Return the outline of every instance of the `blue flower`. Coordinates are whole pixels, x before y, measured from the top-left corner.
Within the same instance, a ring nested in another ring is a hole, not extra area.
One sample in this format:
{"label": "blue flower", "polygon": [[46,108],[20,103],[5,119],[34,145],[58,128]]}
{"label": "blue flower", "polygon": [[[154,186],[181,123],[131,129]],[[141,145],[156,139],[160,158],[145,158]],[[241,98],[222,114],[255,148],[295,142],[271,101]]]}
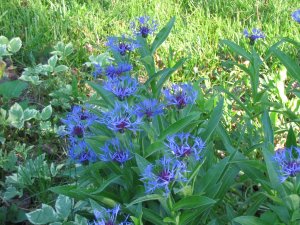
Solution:
{"label": "blue flower", "polygon": [[265,37],[264,33],[258,29],[257,28],[253,28],[252,30],[252,34],[249,33],[247,29],[244,29],[244,33],[243,31],[245,37],[250,39],[250,44],[253,45],[257,39],[261,38],[264,39]]}
{"label": "blue flower", "polygon": [[178,158],[182,159],[188,157],[193,157],[198,161],[202,159],[202,151],[205,147],[205,145],[204,141],[200,138],[192,136],[190,133],[185,133],[181,132],[183,133],[178,133],[173,135],[169,135],[167,138],[167,142],[165,144],[171,152],[173,154]]}
{"label": "blue flower", "polygon": [[192,85],[188,84],[182,84],[176,85],[178,84],[173,84],[171,89],[167,89],[163,91],[163,92],[168,103],[168,105],[173,105],[177,106],[178,109],[182,109],[183,108],[188,104],[194,104],[197,97],[198,92],[194,90]]}
{"label": "blue flower", "polygon": [[141,119],[136,117],[132,110],[125,101],[121,103],[116,101],[114,109],[110,111],[106,112],[103,113],[103,118],[98,121],[103,124],[104,124],[110,129],[116,132],[124,133],[126,130],[130,130],[134,132],[135,132],[140,129],[139,128],[139,127],[142,123]]}
{"label": "blue flower", "polygon": [[98,64],[94,64],[94,72],[92,74],[94,78],[96,78],[101,75],[103,71],[102,72],[102,67]]}
{"label": "blue flower", "polygon": [[70,158],[77,162],[90,161],[95,161],[97,157],[95,152],[89,146],[86,141],[86,137],[91,136],[90,128],[98,118],[97,116],[93,114],[79,106],[74,106],[71,112],[67,114],[66,118],[61,120],[65,126],[64,130],[60,132],[60,136],[67,136],[70,144],[69,149],[69,154]]}
{"label": "blue flower", "polygon": [[296,22],[300,23],[300,9],[299,9],[295,11],[291,14],[292,17]]}
{"label": "blue flower", "polygon": [[118,77],[123,73],[128,72],[132,70],[132,66],[130,64],[124,63],[119,63],[119,64],[115,66],[113,65],[108,65],[110,66],[106,67],[105,72],[106,76],[110,78],[114,78]]}
{"label": "blue flower", "polygon": [[128,216],[123,222],[117,222],[117,218],[120,210],[120,205],[116,205],[115,208],[111,209],[104,209],[104,207],[101,211],[97,210],[94,210],[94,213],[96,220],[91,223],[88,224],[90,225],[132,225],[132,223],[128,222],[127,221]]}
{"label": "blue flower", "polygon": [[281,149],[276,151],[274,157],[275,162],[279,165],[280,169],[279,171],[280,175],[280,181],[283,182],[289,177],[295,177],[299,172],[300,174],[300,148],[293,146],[289,148],[287,148]]}
{"label": "blue flower", "polygon": [[130,151],[123,145],[120,142],[117,138],[113,138],[105,143],[104,147],[101,148],[103,154],[100,154],[100,159],[104,161],[110,161],[117,162],[123,165],[123,164],[131,158],[132,158],[131,155]]}
{"label": "blue flower", "polygon": [[122,101],[126,98],[134,94],[138,89],[138,82],[136,79],[132,78],[129,76],[124,76],[119,78],[113,79],[109,79],[105,82],[104,83],[104,88],[109,91],[111,92],[118,97],[118,99]]}
{"label": "blue flower", "polygon": [[127,38],[123,35],[122,37],[110,37],[109,36],[108,41],[106,44],[111,50],[112,51],[118,52],[119,54],[123,56],[127,54],[125,53],[131,52],[135,49],[141,46],[135,41],[131,39]]}
{"label": "blue flower", "polygon": [[155,166],[151,164],[147,165],[142,175],[143,176],[141,180],[144,182],[145,188],[146,193],[153,193],[155,190],[159,189],[163,189],[166,195],[170,192],[170,188],[171,184],[177,181],[180,182],[185,182],[188,180],[184,177],[183,173],[187,172],[185,164],[182,163],[174,158],[170,158],[164,157],[157,161],[156,162]]}
{"label": "blue flower", "polygon": [[159,101],[155,99],[146,99],[135,106],[135,110],[134,110],[136,115],[141,118],[145,116],[149,120],[155,116],[161,114],[163,114],[164,110],[164,105],[159,103]]}
{"label": "blue flower", "polygon": [[135,35],[138,36],[142,36],[143,38],[147,38],[149,34],[153,34],[157,29],[158,23],[157,25],[157,21],[152,19],[148,16],[140,16],[142,17],[137,17],[135,20],[130,23],[130,27]]}

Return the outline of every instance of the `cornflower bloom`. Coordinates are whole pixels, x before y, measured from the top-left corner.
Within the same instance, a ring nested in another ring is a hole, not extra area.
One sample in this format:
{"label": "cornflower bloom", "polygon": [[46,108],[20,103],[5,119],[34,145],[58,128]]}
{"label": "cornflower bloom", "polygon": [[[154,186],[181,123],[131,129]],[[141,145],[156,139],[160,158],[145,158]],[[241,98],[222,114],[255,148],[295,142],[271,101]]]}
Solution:
{"label": "cornflower bloom", "polygon": [[121,56],[125,56],[127,54],[125,53],[131,52],[135,49],[141,46],[138,43],[131,39],[127,38],[123,35],[122,37],[110,37],[108,38],[108,42],[105,44],[113,51],[118,52]]}
{"label": "cornflower bloom", "polygon": [[103,118],[98,121],[103,124],[104,124],[110,129],[116,132],[124,133],[126,130],[130,130],[134,132],[135,132],[139,129],[139,125],[143,124],[142,123],[141,119],[136,117],[126,102],[115,102],[115,106],[113,110],[106,112],[103,113]]}
{"label": "cornflower bloom", "polygon": [[202,151],[205,147],[205,145],[204,141],[200,138],[192,136],[190,133],[185,133],[181,132],[173,135],[169,135],[167,138],[167,142],[165,144],[171,152],[173,154],[178,158],[182,159],[185,158],[189,157],[193,157],[198,161],[202,159]]}
{"label": "cornflower bloom", "polygon": [[145,170],[142,175],[144,177],[140,180],[144,182],[145,188],[146,193],[152,193],[156,190],[159,189],[163,189],[167,196],[170,192],[170,187],[171,183],[178,181],[179,182],[185,182],[188,180],[184,177],[183,173],[187,172],[185,164],[181,163],[181,162],[174,158],[170,158],[164,157],[157,161],[155,165],[150,164],[146,166]]}
{"label": "cornflower bloom", "polygon": [[122,101],[126,98],[134,94],[138,89],[138,82],[136,79],[132,78],[129,76],[118,77],[120,78],[111,79],[111,78],[104,82],[104,88],[109,91],[113,93],[114,95],[118,97],[118,99]]}
{"label": "cornflower bloom", "polygon": [[155,116],[161,114],[163,114],[164,110],[164,105],[159,103],[159,101],[155,99],[147,99],[139,103],[135,106],[135,110],[134,110],[136,115],[141,118],[145,116],[148,120],[150,120]]}
{"label": "cornflower bloom", "polygon": [[88,224],[90,225],[132,225],[132,223],[128,222],[127,221],[128,216],[123,222],[117,222],[117,218],[120,210],[120,205],[116,205],[115,208],[111,209],[104,209],[100,211],[96,210],[94,210],[94,213],[96,220],[91,223]]}
{"label": "cornflower bloom", "polygon": [[70,144],[69,149],[69,154],[71,158],[75,161],[82,162],[87,160],[90,161],[95,161],[96,155],[86,142],[85,138],[92,135],[89,127],[99,118],[93,114],[79,106],[74,106],[72,110],[66,117],[66,118],[61,120],[65,126],[64,130],[59,133],[62,136],[67,136]]}
{"label": "cornflower bloom", "polygon": [[138,36],[142,36],[143,38],[147,38],[149,34],[153,34],[157,29],[158,23],[157,25],[157,21],[152,19],[148,16],[140,16],[142,17],[137,17],[135,20],[130,23],[130,27],[132,30],[134,35]]}
{"label": "cornflower bloom", "polygon": [[130,64],[124,63],[119,63],[118,65],[114,66],[115,65],[110,65],[106,67],[105,71],[105,75],[110,78],[115,78],[119,77],[122,73],[128,72],[132,70],[132,66]]}
{"label": "cornflower bloom", "polygon": [[94,64],[94,72],[92,74],[94,78],[96,78],[101,75],[103,71],[102,72],[102,67],[98,64]]}
{"label": "cornflower bloom", "polygon": [[280,181],[283,182],[289,177],[295,177],[299,172],[300,174],[300,148],[293,146],[289,148],[287,148],[281,149],[276,151],[274,156],[273,158],[275,162],[279,165],[280,169],[279,171],[280,175]]}
{"label": "cornflower bloom", "polygon": [[292,17],[296,22],[300,23],[300,9],[299,9],[295,11],[291,14]]}
{"label": "cornflower bloom", "polygon": [[103,154],[100,154],[100,159],[104,161],[113,161],[121,164],[122,165],[127,161],[132,158],[131,155],[130,151],[125,147],[120,142],[117,138],[113,138],[105,143],[104,147],[101,148]]}
{"label": "cornflower bloom", "polygon": [[167,89],[163,91],[165,97],[167,101],[168,105],[175,105],[178,109],[182,109],[183,108],[188,104],[194,104],[197,97],[197,91],[194,90],[191,84],[173,84],[171,88],[172,89]]}
{"label": "cornflower bloom", "polygon": [[250,42],[250,45],[254,45],[255,41],[260,38],[264,39],[265,37],[264,33],[258,29],[257,28],[253,28],[252,30],[252,34],[249,33],[247,29],[246,30],[245,28],[243,33],[246,38],[249,38]]}

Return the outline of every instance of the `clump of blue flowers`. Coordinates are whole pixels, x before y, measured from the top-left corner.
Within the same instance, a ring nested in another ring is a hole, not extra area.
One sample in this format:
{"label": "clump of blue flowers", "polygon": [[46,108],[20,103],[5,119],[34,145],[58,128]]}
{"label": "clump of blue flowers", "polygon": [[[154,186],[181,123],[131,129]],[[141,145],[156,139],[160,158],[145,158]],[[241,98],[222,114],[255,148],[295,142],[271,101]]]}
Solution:
{"label": "clump of blue flowers", "polygon": [[121,143],[120,142],[118,138],[113,138],[113,139],[106,141],[105,145],[101,149],[102,153],[100,155],[100,159],[104,161],[111,162],[116,162],[122,165],[127,161],[132,158],[130,151]]}
{"label": "clump of blue flowers", "polygon": [[184,84],[173,84],[171,88],[163,91],[165,98],[167,102],[167,105],[173,105],[177,107],[178,109],[182,109],[189,104],[194,104],[197,97],[198,92],[195,90],[194,90],[192,85],[183,83]]}
{"label": "clump of blue flowers", "polygon": [[156,20],[152,19],[148,16],[140,16],[142,17],[137,17],[135,20],[130,23],[130,27],[132,30],[134,35],[144,37],[142,38],[147,38],[149,34],[150,35],[153,34],[157,29],[158,25]]}
{"label": "clump of blue flowers", "polygon": [[299,9],[295,11],[291,14],[292,17],[296,22],[300,23],[300,9]]}
{"label": "clump of blue flowers", "polygon": [[280,175],[280,181],[283,182],[289,177],[295,177],[299,172],[300,174],[300,149],[299,147],[291,146],[293,147],[281,149],[276,151],[274,156],[274,160],[278,165],[280,169],[279,171]]}
{"label": "clump of blue flowers", "polygon": [[169,194],[172,183],[179,182],[183,182],[187,181],[187,180],[184,175],[187,172],[185,164],[184,164],[176,159],[175,158],[163,157],[154,164],[150,164],[146,167],[144,172],[143,172],[141,180],[144,182],[145,188],[146,193],[152,193],[156,190],[162,190],[165,194]]}
{"label": "clump of blue flowers", "polygon": [[203,142],[201,138],[192,136],[190,133],[186,133],[182,132],[173,135],[169,135],[165,144],[170,152],[176,157],[180,159],[188,158],[192,157],[196,160],[198,161],[202,159],[202,152],[205,147],[205,143]]}
{"label": "clump of blue flowers", "polygon": [[120,210],[120,205],[116,205],[113,209],[104,209],[100,211],[98,210],[94,210],[94,215],[96,219],[92,222],[88,224],[91,225],[132,225],[132,223],[128,222],[127,223],[127,218],[123,221],[122,222],[118,222],[117,218]]}
{"label": "clump of blue flowers", "polygon": [[135,41],[129,38],[127,38],[123,35],[122,37],[110,37],[109,36],[108,41],[106,44],[110,49],[111,51],[119,53],[122,56],[124,56],[129,53],[140,47],[140,45]]}
{"label": "clump of blue flowers", "polygon": [[256,28],[253,28],[252,31],[252,33],[249,33],[247,29],[244,29],[244,33],[243,31],[245,37],[248,38],[249,38],[250,42],[250,45],[254,45],[255,41],[258,39],[263,39],[265,38],[265,34],[260,30]]}
{"label": "clump of blue flowers", "polygon": [[90,128],[96,120],[97,121],[98,117],[87,110],[79,106],[74,106],[71,112],[67,114],[66,118],[61,120],[65,126],[64,130],[60,132],[60,136],[67,136],[69,141],[69,155],[71,159],[78,162],[91,161],[97,161],[97,155],[92,149],[86,141],[86,137],[92,136],[93,135]]}
{"label": "clump of blue flowers", "polygon": [[119,77],[123,74],[131,71],[133,66],[127,63],[120,63],[116,65],[114,65],[112,64],[107,66],[106,68],[102,68],[100,65],[96,64],[94,65],[95,69],[94,68],[93,76],[96,78],[101,75],[104,75],[109,78],[115,78]]}

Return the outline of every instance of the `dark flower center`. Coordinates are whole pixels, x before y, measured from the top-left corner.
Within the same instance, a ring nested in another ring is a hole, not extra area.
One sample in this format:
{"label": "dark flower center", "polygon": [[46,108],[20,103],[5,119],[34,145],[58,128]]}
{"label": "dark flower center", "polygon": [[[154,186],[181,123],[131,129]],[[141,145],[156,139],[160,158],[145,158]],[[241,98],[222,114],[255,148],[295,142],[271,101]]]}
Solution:
{"label": "dark flower center", "polygon": [[84,137],[83,136],[84,131],[82,127],[78,126],[75,126],[73,129],[72,134],[80,138]]}
{"label": "dark flower center", "polygon": [[121,163],[125,162],[127,160],[127,156],[125,152],[123,151],[116,151],[112,158],[114,162],[115,161]]}
{"label": "dark flower center", "polygon": [[130,47],[128,46],[129,45],[123,42],[120,42],[119,45],[119,51],[122,56],[123,56],[127,53],[126,52],[130,50]]}
{"label": "dark flower center", "polygon": [[117,127],[119,132],[121,133],[125,133],[124,132],[126,128],[129,124],[128,121],[125,120],[116,125],[116,127]]}
{"label": "dark flower center", "polygon": [[176,156],[183,157],[188,157],[192,152],[190,147],[182,147],[182,151],[180,152],[176,151],[178,152],[175,152]]}
{"label": "dark flower center", "polygon": [[152,109],[147,108],[145,111],[145,115],[149,118],[153,116],[153,111],[150,110]]}
{"label": "dark flower center", "polygon": [[105,221],[105,225],[114,225],[116,224],[112,221],[110,220],[106,222]]}
{"label": "dark flower center", "polygon": [[185,107],[187,103],[186,100],[185,96],[181,93],[182,94],[177,95],[176,98],[178,108],[181,109]]}
{"label": "dark flower center", "polygon": [[150,29],[146,26],[141,26],[140,29],[139,28],[141,34],[143,38],[147,38],[148,34],[150,33]]}
{"label": "dark flower center", "polygon": [[81,116],[80,114],[80,119],[82,120],[86,120],[88,117],[84,112]]}
{"label": "dark flower center", "polygon": [[290,162],[286,162],[286,170],[291,174],[289,175],[293,177],[296,176],[300,171],[300,162],[294,161],[288,161]]}
{"label": "dark flower center", "polygon": [[171,173],[169,171],[165,170],[164,170],[158,175],[160,180],[162,181],[160,182],[170,182],[172,179]]}

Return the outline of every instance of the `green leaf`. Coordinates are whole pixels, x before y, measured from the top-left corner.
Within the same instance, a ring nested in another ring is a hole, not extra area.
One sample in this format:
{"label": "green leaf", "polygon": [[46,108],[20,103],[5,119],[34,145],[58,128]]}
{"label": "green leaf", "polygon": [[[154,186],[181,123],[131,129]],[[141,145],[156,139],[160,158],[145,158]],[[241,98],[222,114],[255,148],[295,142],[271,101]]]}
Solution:
{"label": "green leaf", "polygon": [[37,110],[33,109],[28,109],[28,108],[24,110],[24,119],[22,120],[26,121],[31,120],[29,119],[35,118],[38,112]]}
{"label": "green leaf", "polygon": [[295,194],[292,194],[288,196],[284,199],[285,204],[288,206],[289,210],[294,211],[299,211],[300,203],[300,199],[299,195]]}
{"label": "green leaf", "polygon": [[49,105],[48,106],[44,108],[40,114],[42,120],[46,120],[50,118],[52,114],[52,107],[53,106]]}
{"label": "green leaf", "polygon": [[77,214],[75,216],[75,223],[78,225],[88,225],[88,220],[84,217]]}
{"label": "green leaf", "polygon": [[28,86],[28,84],[27,83],[20,80],[16,80],[12,81],[7,81],[3,83],[0,84],[0,95],[1,95],[5,98],[11,99],[9,98],[18,98],[22,93]]}
{"label": "green leaf", "polygon": [[48,59],[48,65],[52,67],[54,69],[56,66],[58,58],[57,55],[55,55],[51,57]]}
{"label": "green leaf", "polygon": [[172,210],[189,209],[195,208],[203,206],[212,205],[216,203],[216,201],[210,198],[203,196],[187,196],[182,199],[174,204]]}
{"label": "green leaf", "polygon": [[100,193],[107,187],[111,184],[112,184],[119,180],[121,176],[119,175],[112,175],[110,178],[102,182],[101,186],[95,191],[91,194],[96,194]]}
{"label": "green leaf", "polygon": [[151,164],[151,163],[141,156],[136,153],[135,152],[135,156],[138,167],[140,171],[140,173],[143,173],[144,172],[146,167]]}
{"label": "green leaf", "polygon": [[224,100],[222,97],[213,111],[211,115],[211,117],[208,122],[207,127],[204,133],[203,134],[203,139],[207,142],[209,138],[216,128],[217,127],[222,116],[222,112],[224,101]]}
{"label": "green leaf", "polygon": [[175,21],[175,17],[172,17],[168,23],[167,23],[165,27],[162,28],[156,36],[151,46],[151,53],[154,54],[157,49],[166,39],[168,37],[173,26]]}
{"label": "green leaf", "polygon": [[70,215],[72,208],[72,199],[71,199],[68,197],[63,195],[59,195],[56,201],[55,206],[56,211],[58,215],[61,219],[66,219]]}
{"label": "green leaf", "polygon": [[98,93],[105,102],[107,105],[108,103],[108,105],[113,107],[114,106],[112,94],[109,92],[108,92],[102,88],[102,86],[93,82],[88,82],[90,81],[86,82]]}
{"label": "green leaf", "polygon": [[22,43],[21,39],[17,37],[18,38],[14,38],[9,41],[8,46],[8,50],[13,53],[15,53],[19,51],[22,45]]}
{"label": "green leaf", "polygon": [[160,217],[158,213],[153,211],[153,210],[146,208],[144,208],[142,209],[143,213],[143,218],[148,221],[152,223],[152,224],[159,225],[166,225]]}
{"label": "green leaf", "polygon": [[8,38],[4,36],[0,36],[0,45],[7,45],[9,42]]}
{"label": "green leaf", "polygon": [[267,111],[264,111],[262,115],[262,122],[264,131],[265,139],[265,143],[269,143],[274,144],[274,136],[272,127],[269,115]]}
{"label": "green leaf", "polygon": [[42,208],[26,214],[27,217],[30,222],[34,224],[46,224],[56,222],[58,218],[54,210],[51,206],[44,204],[42,204]]}
{"label": "green leaf", "polygon": [[22,74],[22,76],[18,79],[32,83],[34,85],[38,85],[42,83],[42,82],[44,82],[39,80],[39,76],[33,75],[28,75]]}
{"label": "green leaf", "polygon": [[162,132],[160,136],[159,135],[159,140],[163,140],[169,135],[174,134],[178,132],[179,132],[186,127],[193,121],[198,119],[199,118],[199,114],[191,114],[193,115],[189,115],[179,120],[172,124],[164,130]]}
{"label": "green leaf", "polygon": [[237,217],[232,220],[234,221],[241,224],[242,225],[266,225],[265,221],[262,220],[257,217],[251,216],[239,216],[241,217]]}
{"label": "green leaf", "polygon": [[17,190],[15,187],[11,186],[9,186],[4,193],[3,197],[6,201],[11,199],[18,195],[19,197],[22,196],[22,193],[18,191]]}
{"label": "green leaf", "polygon": [[295,134],[293,130],[292,125],[289,129],[286,142],[285,146],[288,148],[289,148],[293,146],[297,146],[297,142]]}
{"label": "green leaf", "polygon": [[11,125],[19,129],[23,127],[24,123],[24,115],[22,107],[17,103],[16,103],[10,108],[9,112],[8,121],[11,122]]}
{"label": "green leaf", "polygon": [[245,50],[245,49],[233,42],[228,40],[222,40],[221,39],[220,44],[224,44],[228,47],[234,52],[241,56],[242,56],[246,59],[250,60],[251,58],[251,54]]}
{"label": "green leaf", "polygon": [[56,67],[55,66],[54,72],[57,73],[64,72],[68,70],[70,68],[64,65],[60,65]]}
{"label": "green leaf", "polygon": [[163,198],[163,196],[156,194],[150,194],[152,195],[147,195],[139,198],[126,205],[127,208],[135,204],[147,201],[158,200],[162,200]]}

